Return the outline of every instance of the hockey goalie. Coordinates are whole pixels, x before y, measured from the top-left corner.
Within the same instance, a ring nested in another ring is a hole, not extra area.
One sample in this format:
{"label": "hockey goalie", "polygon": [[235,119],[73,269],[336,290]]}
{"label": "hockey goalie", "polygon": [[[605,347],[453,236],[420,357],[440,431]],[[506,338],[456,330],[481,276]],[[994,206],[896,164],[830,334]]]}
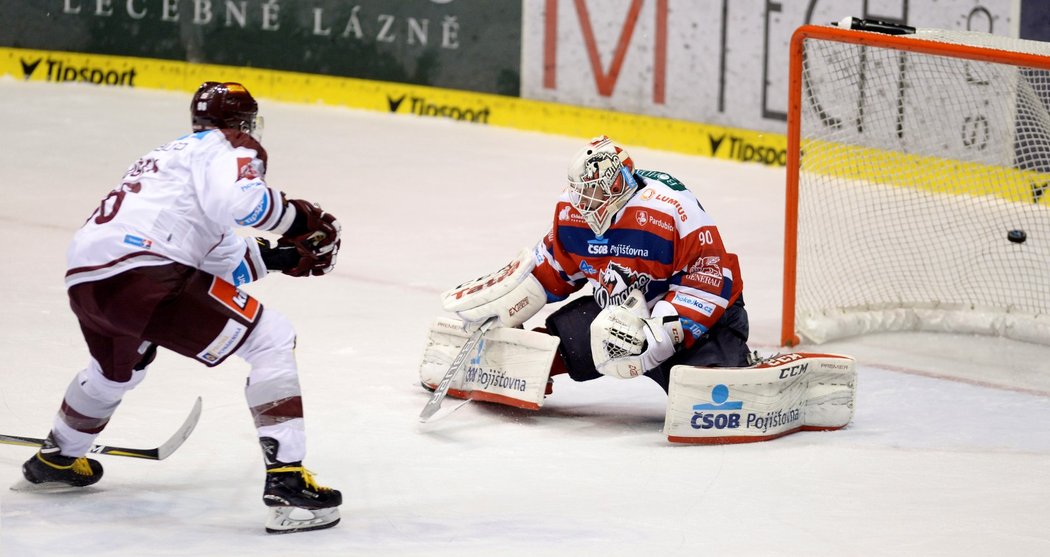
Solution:
{"label": "hockey goalie", "polygon": [[[552,229],[531,249],[524,249],[503,268],[443,292],[442,307],[459,318],[438,318],[430,330],[420,368],[421,384],[436,395],[498,403],[537,411],[552,392],[552,377],[563,373],[578,382],[607,376],[626,380],[643,376],[655,381],[669,394],[665,430],[670,441],[709,443],[765,440],[803,429],[835,429],[845,426],[852,417],[855,372],[850,357],[792,354],[755,365],[748,344],[748,319],[742,296],[743,285],[736,255],[726,250],[716,224],[688,189],[668,173],[637,169],[624,147],[604,136],[592,140],[570,160],[567,187],[555,207]],[[524,327],[547,303],[562,303],[539,327]],[[569,297],[589,284],[592,296]]]}

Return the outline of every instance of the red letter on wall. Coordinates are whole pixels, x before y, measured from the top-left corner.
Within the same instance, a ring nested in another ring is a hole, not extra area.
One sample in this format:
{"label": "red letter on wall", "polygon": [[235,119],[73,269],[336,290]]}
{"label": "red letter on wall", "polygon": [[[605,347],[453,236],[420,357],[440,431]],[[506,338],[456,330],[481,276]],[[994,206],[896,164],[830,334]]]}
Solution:
{"label": "red letter on wall", "polygon": [[[608,72],[604,71],[598,51],[585,0],[574,0],[575,6],[598,93],[607,97],[612,95],[634,30],[643,4],[644,0],[632,0]],[[666,62],[667,46],[667,0],[656,0],[654,47],[654,78],[653,101],[657,104],[663,104],[665,99]],[[557,24],[558,0],[546,0],[545,9],[544,72],[544,88],[556,89]]]}

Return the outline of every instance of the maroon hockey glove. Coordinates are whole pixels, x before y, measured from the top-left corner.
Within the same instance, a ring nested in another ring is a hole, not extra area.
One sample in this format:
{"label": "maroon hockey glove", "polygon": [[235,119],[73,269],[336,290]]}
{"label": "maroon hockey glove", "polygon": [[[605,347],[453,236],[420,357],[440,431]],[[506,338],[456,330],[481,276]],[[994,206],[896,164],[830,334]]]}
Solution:
{"label": "maroon hockey glove", "polygon": [[296,218],[289,230],[278,240],[277,249],[293,247],[297,250],[300,259],[295,266],[281,271],[291,276],[318,276],[326,274],[334,268],[341,241],[341,224],[329,213],[324,212],[318,205],[300,199],[292,199],[287,202],[296,208]]}

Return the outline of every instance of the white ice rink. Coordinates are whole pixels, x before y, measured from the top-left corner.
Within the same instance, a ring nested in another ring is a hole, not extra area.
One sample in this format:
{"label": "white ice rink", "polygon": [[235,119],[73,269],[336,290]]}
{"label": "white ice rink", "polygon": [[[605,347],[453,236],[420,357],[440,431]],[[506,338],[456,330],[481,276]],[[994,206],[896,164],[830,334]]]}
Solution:
{"label": "white ice rink", "polygon": [[[440,422],[421,426],[416,419],[428,396],[418,385],[418,363],[429,323],[440,313],[439,291],[495,269],[547,231],[570,157],[585,140],[435,120],[314,106],[286,105],[261,100],[271,184],[296,196],[320,202],[343,222],[343,250],[334,274],[316,280],[273,276],[246,289],[295,323],[309,443],[307,463],[322,484],[343,490],[342,524],[330,530],[285,536],[264,534],[263,465],[242,391],[247,365],[235,358],[213,370],[162,350],[143,385],[129,393],[99,441],[146,448],[161,442],[180,424],[198,395],[205,407],[197,430],[171,458],[158,462],[102,456],[105,478],[81,493],[60,495],[8,491],[33,449],[0,445],[0,556],[120,556],[398,556],[945,555],[1050,555],[1050,349],[999,340],[927,334],[874,335],[819,348],[854,355],[860,361],[856,417],[848,429],[835,432],[797,434],[767,443],[711,447],[670,445],[661,433],[665,395],[648,379],[577,384],[560,375],[542,411],[535,413],[474,403]],[[65,249],[70,236],[139,155],[188,131],[188,94],[22,82],[0,80],[0,433],[44,437],[67,385],[88,356],[64,292]],[[630,151],[640,167],[667,171],[688,184],[721,226],[727,246],[740,255],[754,348],[772,353],[779,338],[783,237],[783,171],[635,148]]]}

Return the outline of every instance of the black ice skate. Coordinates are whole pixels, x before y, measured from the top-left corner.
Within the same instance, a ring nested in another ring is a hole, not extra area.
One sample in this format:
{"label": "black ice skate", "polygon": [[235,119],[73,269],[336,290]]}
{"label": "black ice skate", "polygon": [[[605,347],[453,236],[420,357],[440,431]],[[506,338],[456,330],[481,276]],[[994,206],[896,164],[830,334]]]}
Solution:
{"label": "black ice skate", "polygon": [[276,534],[298,532],[323,529],[335,526],[341,520],[338,508],[342,501],[341,492],[331,488],[319,486],[314,480],[312,475],[300,462],[284,463],[275,460],[277,442],[269,437],[260,440],[267,458],[267,469],[263,500],[264,504],[271,509],[271,515],[266,524],[266,532]]}
{"label": "black ice skate", "polygon": [[98,461],[84,457],[77,458],[60,455],[60,449],[54,442],[50,432],[39,451],[32,457],[24,463],[22,469],[25,479],[32,484],[47,484],[54,483],[77,487],[89,486],[99,481],[103,474],[103,467]]}

